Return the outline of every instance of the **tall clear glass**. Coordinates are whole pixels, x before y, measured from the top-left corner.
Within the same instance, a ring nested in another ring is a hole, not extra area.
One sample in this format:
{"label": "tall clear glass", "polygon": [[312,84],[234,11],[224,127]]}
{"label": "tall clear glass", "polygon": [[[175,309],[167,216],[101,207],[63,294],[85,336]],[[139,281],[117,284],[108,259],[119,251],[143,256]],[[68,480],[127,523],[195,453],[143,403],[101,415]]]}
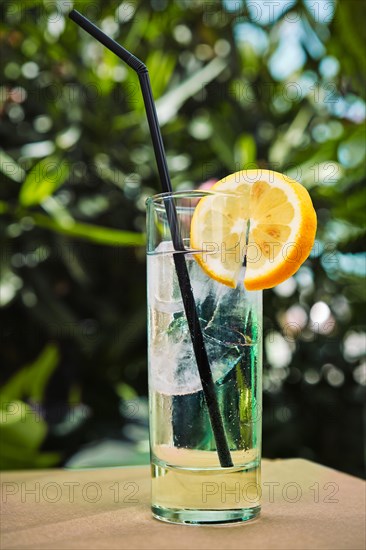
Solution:
{"label": "tall clear glass", "polygon": [[[200,199],[213,192],[188,191],[154,196],[147,201],[148,346],[150,433],[152,480],[152,510],[154,517],[167,522],[194,524],[227,523],[243,521],[257,517],[260,511],[261,418],[262,402],[262,361],[261,357],[262,329],[262,291],[245,291],[242,279],[233,289],[208,276],[196,260],[203,251],[190,249],[190,230],[193,213]],[[212,429],[193,350],[173,260],[173,245],[164,203],[167,196],[174,201],[185,248],[185,257],[212,373],[225,432],[234,466],[226,469],[220,466]]]}

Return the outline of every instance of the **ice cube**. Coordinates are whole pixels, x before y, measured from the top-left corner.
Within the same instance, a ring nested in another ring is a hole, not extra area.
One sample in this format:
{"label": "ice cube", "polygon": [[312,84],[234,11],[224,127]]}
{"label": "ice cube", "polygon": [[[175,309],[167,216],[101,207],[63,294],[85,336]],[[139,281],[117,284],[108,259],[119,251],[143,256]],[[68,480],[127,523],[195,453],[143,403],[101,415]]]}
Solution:
{"label": "ice cube", "polygon": [[183,306],[172,254],[173,247],[171,242],[161,242],[153,255],[148,255],[147,262],[148,266],[148,285],[149,299],[151,306],[159,310],[169,313],[173,313],[181,310]]}
{"label": "ice cube", "polygon": [[[157,250],[162,253],[149,257],[149,274],[150,312],[149,322],[150,328],[150,340],[149,355],[151,387],[162,393],[172,395],[183,395],[201,391],[202,387],[178,284],[173,260],[171,243],[162,243]],[[191,254],[186,254],[186,260],[209,361],[214,381],[217,382],[224,378],[243,358],[248,341],[245,336],[245,304],[250,305],[243,296],[245,292],[243,284],[239,284],[237,288],[233,289],[221,284],[207,276]]]}

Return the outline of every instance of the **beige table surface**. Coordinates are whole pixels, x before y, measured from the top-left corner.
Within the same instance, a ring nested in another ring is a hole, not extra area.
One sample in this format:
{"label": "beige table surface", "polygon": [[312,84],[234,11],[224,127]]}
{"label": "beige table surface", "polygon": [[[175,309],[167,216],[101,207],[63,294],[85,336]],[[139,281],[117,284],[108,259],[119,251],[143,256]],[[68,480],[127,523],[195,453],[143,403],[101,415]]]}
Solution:
{"label": "beige table surface", "polygon": [[148,467],[137,467],[82,470],[55,470],[6,472],[1,475],[1,549],[29,548],[38,549],[198,549],[202,550],[229,549],[339,549],[356,550],[365,548],[365,481],[304,460],[289,460],[263,461],[263,507],[260,519],[248,523],[223,526],[181,526],[162,523],[152,518],[149,510],[150,486]]}

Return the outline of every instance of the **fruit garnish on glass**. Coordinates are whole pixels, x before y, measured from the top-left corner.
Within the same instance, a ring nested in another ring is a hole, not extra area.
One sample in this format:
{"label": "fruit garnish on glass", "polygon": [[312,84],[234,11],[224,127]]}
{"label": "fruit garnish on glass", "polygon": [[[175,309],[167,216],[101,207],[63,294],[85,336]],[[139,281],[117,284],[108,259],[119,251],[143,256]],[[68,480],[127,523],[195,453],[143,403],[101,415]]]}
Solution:
{"label": "fruit garnish on glass", "polygon": [[[202,198],[196,208],[192,219],[190,237],[190,245],[192,249],[204,251],[199,254],[195,254],[195,258],[206,273],[212,278],[228,286],[235,288],[240,278],[244,277],[244,284],[247,290],[259,290],[274,287],[290,277],[296,272],[309,255],[314,242],[317,224],[316,214],[308,190],[298,182],[282,174],[272,171],[260,169],[236,172],[215,183],[210,189],[215,193]],[[243,263],[246,267],[244,272]]]}

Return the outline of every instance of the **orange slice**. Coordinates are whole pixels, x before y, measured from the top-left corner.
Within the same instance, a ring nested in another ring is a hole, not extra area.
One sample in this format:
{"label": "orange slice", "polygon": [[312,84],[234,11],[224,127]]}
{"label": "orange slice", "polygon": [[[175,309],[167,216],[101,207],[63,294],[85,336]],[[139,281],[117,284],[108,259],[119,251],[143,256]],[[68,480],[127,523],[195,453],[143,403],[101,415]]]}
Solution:
{"label": "orange slice", "polygon": [[195,254],[195,258],[207,274],[214,279],[231,287],[236,287],[238,280],[244,274],[243,265],[244,259],[246,264],[244,284],[248,290],[259,290],[276,286],[294,274],[309,255],[314,242],[316,230],[316,215],[308,191],[298,182],[276,172],[260,169],[237,172],[230,175],[216,183],[211,189],[215,193],[206,196],[199,201],[192,218],[190,239],[191,247],[202,252]]}

